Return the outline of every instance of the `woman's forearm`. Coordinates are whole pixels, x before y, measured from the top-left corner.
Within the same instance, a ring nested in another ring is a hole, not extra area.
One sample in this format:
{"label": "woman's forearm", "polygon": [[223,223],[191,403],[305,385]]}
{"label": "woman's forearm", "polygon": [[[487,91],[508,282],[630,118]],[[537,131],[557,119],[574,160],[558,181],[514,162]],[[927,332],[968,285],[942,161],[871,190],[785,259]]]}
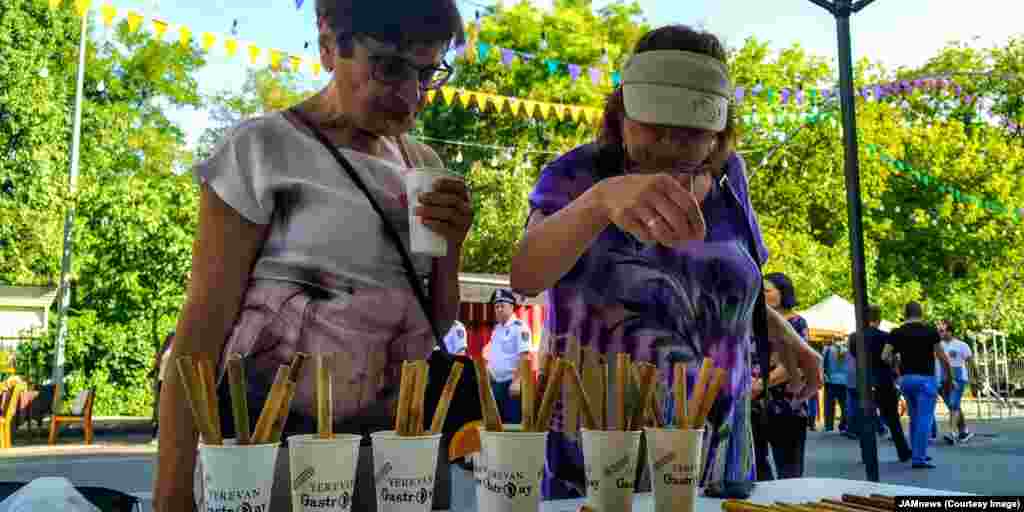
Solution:
{"label": "woman's forearm", "polygon": [[[514,290],[527,296],[534,296],[550,288],[570,270],[584,253],[611,222],[602,204],[599,185],[593,187],[560,211],[546,218],[532,217],[527,232],[512,259],[510,281]],[[535,211],[534,216],[542,215]]]}
{"label": "woman's forearm", "polygon": [[434,259],[432,276],[430,284],[430,292],[432,299],[433,313],[442,335],[448,331],[458,316],[461,298],[460,294],[459,275],[461,260],[462,246],[454,248],[450,247],[448,255]]}

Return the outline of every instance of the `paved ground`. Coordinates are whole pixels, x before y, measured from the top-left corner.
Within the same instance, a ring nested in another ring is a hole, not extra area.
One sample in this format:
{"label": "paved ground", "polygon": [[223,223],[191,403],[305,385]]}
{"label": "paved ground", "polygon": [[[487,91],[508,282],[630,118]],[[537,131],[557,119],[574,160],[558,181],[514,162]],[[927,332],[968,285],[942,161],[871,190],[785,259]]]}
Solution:
{"label": "paved ground", "polygon": [[[932,445],[931,452],[940,467],[930,470],[915,470],[896,461],[895,450],[889,440],[879,443],[881,478],[882,482],[993,495],[1021,495],[1021,479],[1018,471],[1024,468],[1024,418],[975,423],[978,436],[968,445],[951,447],[941,443]],[[42,446],[25,446],[26,439],[15,439],[16,449],[0,451],[0,481],[28,481],[41,476],[65,476],[78,485],[93,485],[111,488],[148,498],[154,473],[153,463],[155,447],[148,444],[150,439],[148,434],[140,432],[141,428],[125,428],[111,432],[99,432],[93,447],[67,444],[53,448]],[[806,476],[843,478],[865,480],[864,466],[859,463],[859,448],[856,442],[834,433],[811,432],[809,436]],[[81,443],[80,433],[72,432],[62,439],[65,443]],[[45,437],[36,437],[33,444],[45,443]]]}

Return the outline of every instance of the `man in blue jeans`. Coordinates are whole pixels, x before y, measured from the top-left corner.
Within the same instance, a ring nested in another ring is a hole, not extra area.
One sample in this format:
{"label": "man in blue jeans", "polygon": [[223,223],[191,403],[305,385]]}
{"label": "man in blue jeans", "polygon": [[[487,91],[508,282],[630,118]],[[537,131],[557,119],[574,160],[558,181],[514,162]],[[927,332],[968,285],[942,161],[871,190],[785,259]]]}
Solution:
{"label": "man in blue jeans", "polygon": [[840,432],[847,431],[846,393],[847,377],[845,361],[845,351],[839,346],[838,342],[834,342],[823,349],[823,361],[825,381],[825,431],[829,432],[833,430],[835,423],[835,410],[838,405],[841,416],[838,426]]}
{"label": "man in blue jeans", "polygon": [[923,321],[923,309],[919,303],[911,302],[905,306],[904,323],[890,334],[889,343],[883,350],[883,358],[891,363],[895,354],[902,374],[902,389],[911,413],[910,436],[913,468],[935,468],[927,454],[930,431],[933,423],[937,396],[937,381],[934,375],[936,358],[940,361],[945,370],[943,387],[946,392],[952,389],[952,375],[950,362],[942,347],[938,331]]}

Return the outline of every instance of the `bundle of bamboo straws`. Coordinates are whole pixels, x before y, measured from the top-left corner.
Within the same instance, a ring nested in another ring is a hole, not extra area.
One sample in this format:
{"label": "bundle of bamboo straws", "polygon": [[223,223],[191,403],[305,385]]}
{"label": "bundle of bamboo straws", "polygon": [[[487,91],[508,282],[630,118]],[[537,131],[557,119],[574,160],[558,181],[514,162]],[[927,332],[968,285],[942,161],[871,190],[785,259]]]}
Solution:
{"label": "bundle of bamboo straws", "polygon": [[[518,372],[521,384],[522,432],[545,432],[552,417],[556,401],[567,373],[574,382],[579,382],[579,376],[573,363],[557,358],[548,358],[546,367],[536,381],[529,360],[524,358],[520,360]],[[473,359],[476,374],[483,419],[486,430],[493,432],[502,432],[504,428],[493,392],[485,360],[479,356]],[[541,401],[536,400],[540,395]]]}
{"label": "bundle of bamboo straws", "polygon": [[425,431],[425,395],[429,377],[429,367],[426,360],[416,361],[405,361],[402,366],[395,430],[397,435],[405,437],[428,435],[435,435],[441,433],[446,419],[449,407],[461,377],[464,365],[459,361],[454,361],[431,422],[429,431]]}
{"label": "bundle of bamboo straws", "polygon": [[873,494],[869,496],[861,496],[850,494],[844,494],[840,500],[825,499],[815,502],[796,504],[777,502],[773,505],[761,505],[746,501],[730,500],[722,503],[722,510],[726,512],[892,512],[896,510],[896,502],[894,497]]}
{"label": "bundle of bamboo straws", "polygon": [[[296,381],[308,354],[298,353],[294,357],[290,365],[281,365],[255,427],[251,434],[246,392],[247,388],[243,359],[238,353],[230,356],[227,365],[233,418],[236,432],[236,445],[276,443],[280,441],[296,386]],[[211,362],[203,357],[182,356],[176,362],[197,431],[202,435],[204,443],[208,445],[223,445],[219,408]]]}
{"label": "bundle of bamboo straws", "polygon": [[686,371],[687,367],[686,363],[676,363],[673,367],[674,397],[676,425],[678,429],[696,429],[703,428],[725,380],[726,376],[726,370],[719,368],[715,368],[713,359],[705,357],[702,362],[692,395],[688,400]]}

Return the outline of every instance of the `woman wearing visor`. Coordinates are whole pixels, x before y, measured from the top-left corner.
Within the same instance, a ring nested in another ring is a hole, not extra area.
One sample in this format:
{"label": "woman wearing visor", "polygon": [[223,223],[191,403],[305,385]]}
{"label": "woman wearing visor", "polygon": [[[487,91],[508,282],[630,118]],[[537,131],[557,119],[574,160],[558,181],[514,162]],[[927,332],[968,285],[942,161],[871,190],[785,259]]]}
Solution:
{"label": "woman wearing visor", "polygon": [[[318,0],[316,4],[322,66],[334,74],[325,89],[293,108],[242,121],[194,171],[201,185],[199,221],[188,296],[178,323],[172,357],[200,354],[216,362],[222,376],[226,354],[245,354],[251,419],[259,416],[279,364],[288,364],[296,352],[333,354],[334,395],[335,432],[365,434],[390,428],[402,360],[427,358],[436,343],[430,325],[413,292],[398,249],[383,231],[384,214],[406,244],[411,230],[402,176],[413,166],[443,167],[434,151],[407,138],[428,90],[441,86],[451,71],[442,59],[451,46],[464,40],[462,20],[454,0]],[[472,221],[469,193],[461,180],[441,180],[434,190],[422,195],[419,213],[425,225],[447,239],[449,253],[445,257],[412,256],[414,269],[428,284],[437,326],[445,333],[457,315],[459,300],[457,274],[464,240]],[[191,511],[198,490],[193,488],[197,440],[177,372],[168,372],[160,407],[161,427],[154,503],[157,511]],[[283,435],[317,432],[313,365],[307,363],[300,375]],[[352,510],[373,511],[376,504],[369,446],[364,442]],[[291,510],[287,452],[279,453],[271,511]],[[365,194],[314,135],[311,125],[344,155],[382,210],[378,215]],[[233,430],[231,414],[222,411],[222,429],[228,438]],[[220,389],[222,407],[228,403],[223,378]]]}
{"label": "woman wearing visor", "polygon": [[[546,290],[549,303],[547,325],[553,353],[564,353],[570,336],[614,360],[614,354],[624,352],[658,366],[662,393],[669,389],[672,363],[708,356],[729,374],[706,425],[705,447],[707,455],[702,481],[713,495],[741,495],[749,490],[754,474],[750,419],[750,353],[755,311],[764,312],[761,269],[768,255],[749,199],[743,160],[735,153],[736,128],[729,102],[732,92],[724,48],[714,35],[682,26],[667,26],[643,35],[622,72],[622,83],[607,100],[601,134],[597,142],[576,148],[547,166],[529,199],[531,210],[524,239],[512,261],[511,283],[518,292],[532,296]],[[792,389],[805,399],[822,385],[820,359],[780,315],[768,309],[760,321],[793,376]],[[583,495],[583,464],[580,444],[562,432],[574,430],[557,416],[551,427],[544,491],[548,500]],[[688,364],[688,378],[691,390],[699,364]],[[669,396],[662,396],[663,410],[670,415]]]}

